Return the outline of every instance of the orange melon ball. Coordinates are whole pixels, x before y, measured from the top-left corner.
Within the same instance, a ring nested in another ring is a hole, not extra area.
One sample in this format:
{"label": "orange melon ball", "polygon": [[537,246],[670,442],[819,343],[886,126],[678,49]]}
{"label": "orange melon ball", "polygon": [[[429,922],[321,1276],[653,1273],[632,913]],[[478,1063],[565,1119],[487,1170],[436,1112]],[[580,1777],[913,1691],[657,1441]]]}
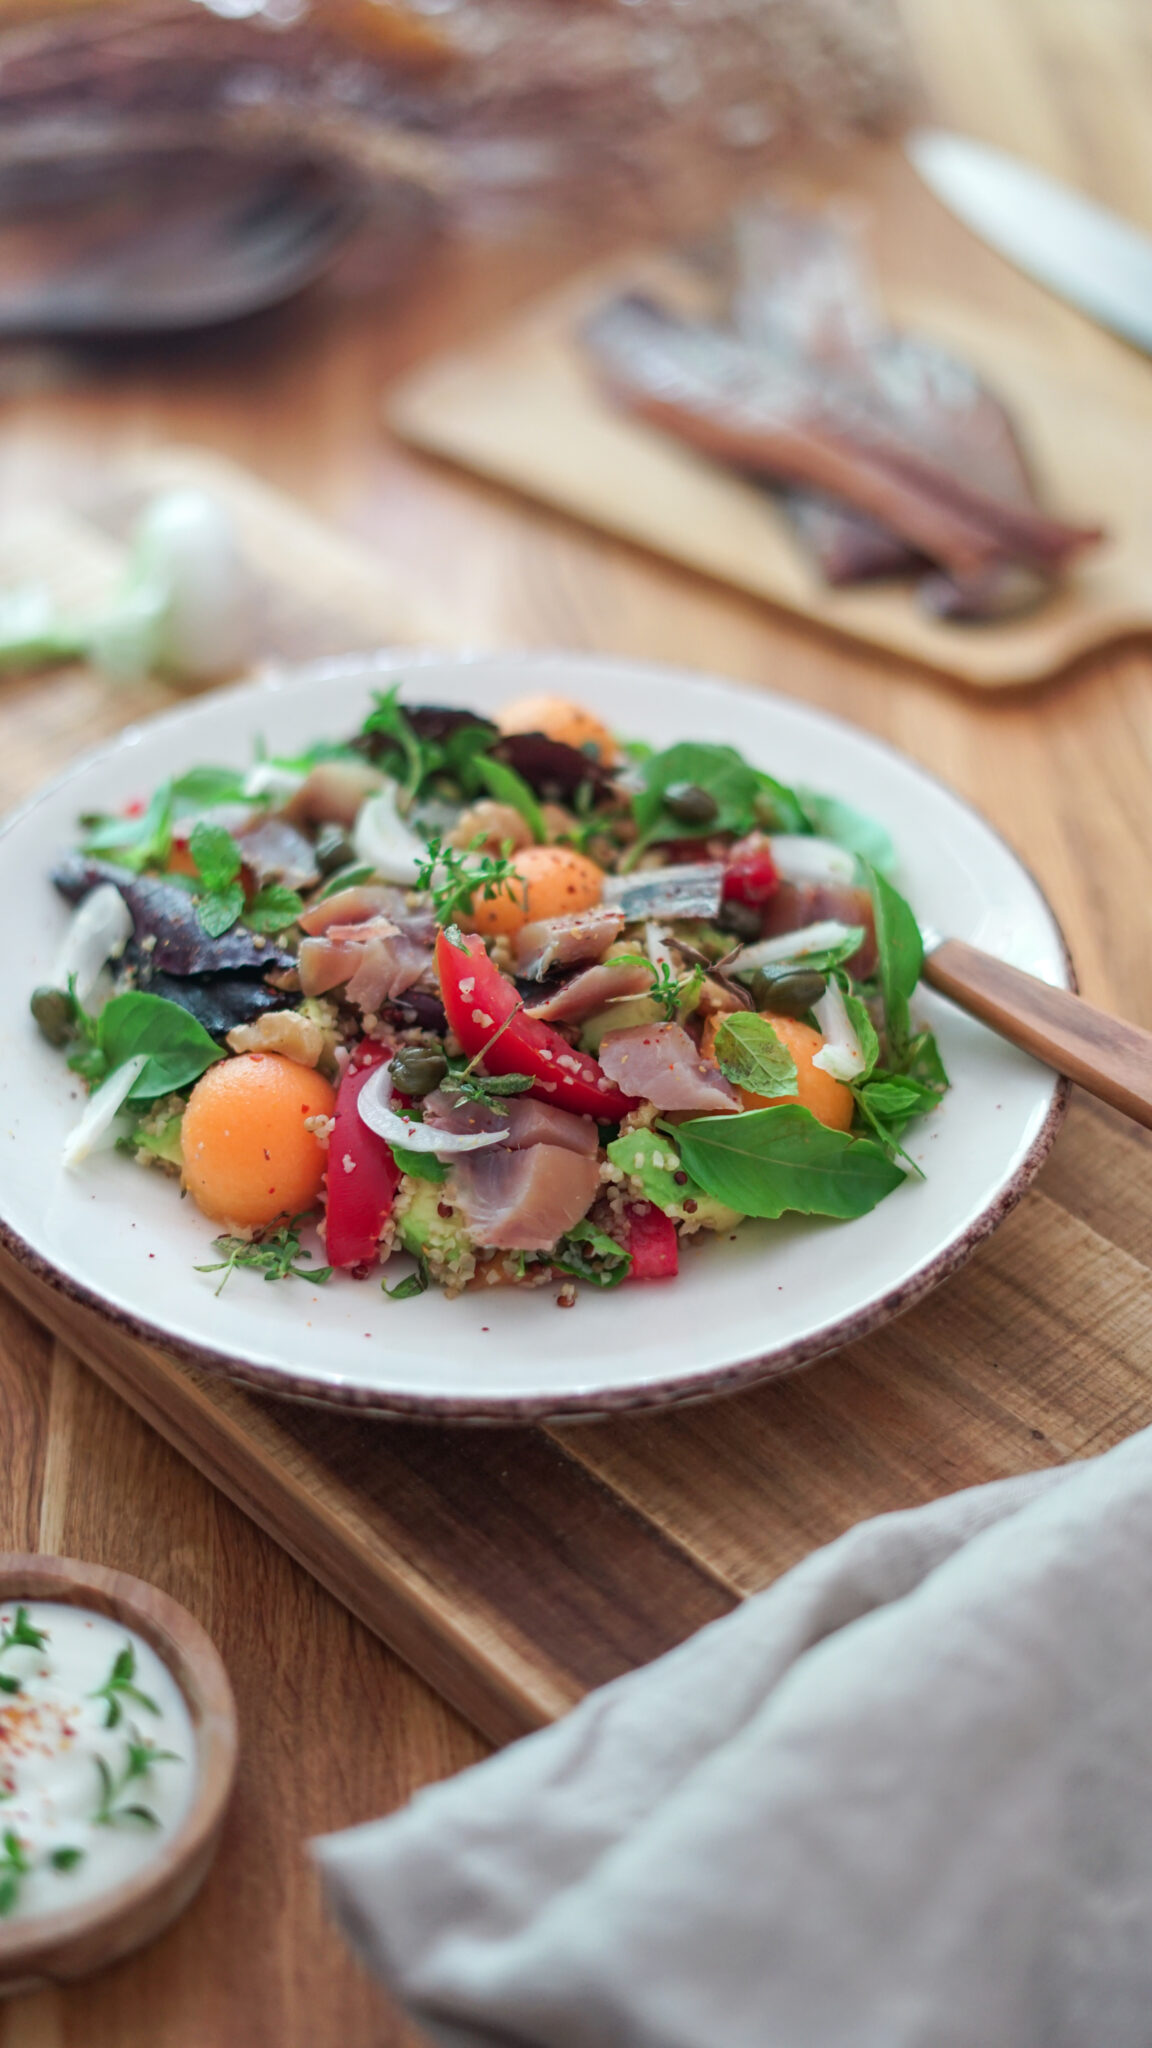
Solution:
{"label": "orange melon ball", "polygon": [[546,694],[535,694],[519,698],[504,706],[496,715],[500,730],[506,734],[537,732],[582,751],[590,751],[605,766],[613,766],[619,758],[619,750],[609,729],[584,708],[569,700]]}
{"label": "orange melon ball", "polygon": [[[803,1021],[764,1011],[780,1042],[792,1056],[797,1070],[797,1088],[791,1095],[766,1097],[740,1089],[744,1109],[758,1109],[793,1102],[806,1108],[826,1127],[847,1132],[853,1123],[854,1103],[850,1088],[813,1064],[814,1056],[821,1051],[826,1041],[821,1033]],[[708,1020],[702,1040],[702,1049],[706,1057],[712,1057],[716,1033],[724,1018],[714,1017]]]}
{"label": "orange melon ball", "polygon": [[601,901],[605,873],[591,859],[571,849],[558,846],[534,845],[515,854],[515,875],[489,900],[479,893],[473,897],[466,928],[486,936],[515,933],[526,923],[587,909]]}
{"label": "orange melon ball", "polygon": [[251,1053],[229,1058],[210,1067],[194,1087],[182,1122],[183,1183],[202,1211],[214,1221],[249,1227],[263,1226],[283,1215],[296,1215],[317,1203],[327,1157],[314,1133],[305,1126],[307,1117],[332,1115],[335,1098],[331,1085],[319,1074],[277,1053]]}

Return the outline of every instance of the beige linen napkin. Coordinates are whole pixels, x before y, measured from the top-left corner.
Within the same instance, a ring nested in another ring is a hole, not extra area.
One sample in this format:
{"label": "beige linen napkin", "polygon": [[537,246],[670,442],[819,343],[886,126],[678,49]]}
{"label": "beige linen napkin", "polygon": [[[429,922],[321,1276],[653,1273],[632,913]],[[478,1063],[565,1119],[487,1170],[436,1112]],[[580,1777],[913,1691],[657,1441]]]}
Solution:
{"label": "beige linen napkin", "polygon": [[561,1723],[415,1799],[400,1815],[321,1840],[315,1847],[332,1904],[351,1941],[436,2041],[457,2048],[1149,2048],[1152,2043],[1152,1430],[1096,1460],[975,1490],[863,1524],[670,1655],[594,1695]]}

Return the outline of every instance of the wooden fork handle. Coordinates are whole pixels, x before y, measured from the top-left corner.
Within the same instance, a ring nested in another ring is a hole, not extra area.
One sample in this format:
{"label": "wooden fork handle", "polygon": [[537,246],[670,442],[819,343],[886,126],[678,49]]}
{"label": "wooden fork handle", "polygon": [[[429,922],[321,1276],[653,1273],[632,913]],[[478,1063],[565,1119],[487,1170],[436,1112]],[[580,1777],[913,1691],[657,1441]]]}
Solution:
{"label": "wooden fork handle", "polygon": [[1152,1033],[1102,1012],[1068,991],[1054,987],[963,942],[947,939],[925,956],[923,979],[1004,1037],[1148,1128],[1152,1128]]}

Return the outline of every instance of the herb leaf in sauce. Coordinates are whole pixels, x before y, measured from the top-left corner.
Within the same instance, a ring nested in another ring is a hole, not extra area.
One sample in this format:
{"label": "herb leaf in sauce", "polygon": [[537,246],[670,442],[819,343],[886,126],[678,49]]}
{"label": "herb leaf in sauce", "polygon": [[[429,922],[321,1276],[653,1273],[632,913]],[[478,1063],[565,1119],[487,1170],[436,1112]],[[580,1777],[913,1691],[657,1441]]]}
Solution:
{"label": "herb leaf in sauce", "polygon": [[160,1749],[130,1736],[126,1739],[124,1764],[119,1776],[115,1776],[104,1758],[98,1754],[94,1758],[101,1785],[100,1802],[92,1818],[93,1825],[116,1826],[132,1819],[150,1827],[158,1827],[162,1824],[153,1810],[139,1803],[120,1804],[124,1792],[136,1781],[147,1777],[154,1765],[163,1762],[183,1762],[182,1758],[175,1752]]}
{"label": "herb leaf in sauce", "polygon": [[21,1885],[25,1877],[30,1873],[31,1867],[19,1838],[14,1830],[6,1830],[2,1837],[3,1855],[0,1859],[0,1916],[6,1916],[12,1913],[18,1903]]}
{"label": "herb leaf in sauce", "polygon": [[110,1675],[103,1686],[95,1690],[89,1697],[106,1700],[105,1728],[115,1728],[123,1717],[123,1701],[128,1700],[158,1716],[161,1710],[152,1698],[136,1687],[136,1657],[133,1645],[128,1642],[115,1658]]}
{"label": "herb leaf in sauce", "polygon": [[[12,1624],[0,1636],[0,1658],[11,1648],[22,1647],[42,1651],[47,1643],[47,1633],[29,1624],[26,1607],[19,1605],[16,1610]],[[0,1673],[0,1693],[11,1695],[19,1694],[22,1688],[19,1680],[9,1673]]]}

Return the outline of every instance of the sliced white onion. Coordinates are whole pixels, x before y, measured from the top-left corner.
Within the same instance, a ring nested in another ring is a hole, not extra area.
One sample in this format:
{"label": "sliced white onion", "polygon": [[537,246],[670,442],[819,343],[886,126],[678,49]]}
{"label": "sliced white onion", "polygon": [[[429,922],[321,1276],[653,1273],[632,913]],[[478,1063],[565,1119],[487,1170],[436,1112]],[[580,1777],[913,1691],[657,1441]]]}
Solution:
{"label": "sliced white onion", "polygon": [[286,804],[303,786],[307,776],[304,772],[280,766],[273,762],[263,761],[253,765],[246,774],[242,791],[246,799],[254,802],[269,796],[276,804]]}
{"label": "sliced white onion", "polygon": [[782,879],[789,882],[819,882],[852,883],[856,875],[855,856],[831,840],[811,835],[770,835],[769,846],[774,864]]}
{"label": "sliced white onion", "polygon": [[416,883],[420,869],[427,857],[426,845],[408,827],[400,816],[397,805],[397,784],[389,781],[386,786],[363,804],[357,816],[352,836],[354,850],[359,861],[372,864],[374,872],[384,880],[395,884],[410,886]]}
{"label": "sliced white onion", "polygon": [[829,978],[825,993],[813,1007],[817,1023],[826,1041],[822,1050],[813,1057],[813,1065],[820,1068],[837,1081],[852,1082],[865,1070],[865,1056],[857,1033],[851,1022],[840,987],[834,978]]}
{"label": "sliced white onion", "polygon": [[441,1130],[417,1121],[410,1121],[395,1112],[391,1107],[393,1088],[390,1063],[378,1067],[359,1092],[358,1108],[361,1119],[375,1133],[390,1143],[414,1152],[447,1158],[505,1143],[506,1132],[459,1134]]}
{"label": "sliced white onion", "polygon": [[63,1164],[69,1168],[76,1168],[95,1150],[110,1143],[113,1123],[148,1061],[148,1054],[137,1054],[117,1067],[90,1096],[81,1117],[66,1139],[63,1152]]}
{"label": "sliced white onion", "polygon": [[730,964],[728,972],[740,975],[787,960],[801,959],[810,954],[822,953],[841,945],[854,928],[833,920],[827,920],[790,932],[755,942],[743,948]]}
{"label": "sliced white onion", "polygon": [[675,961],[668,944],[668,935],[665,929],[650,919],[645,926],[644,948],[647,958],[658,968],[664,963],[674,968]]}
{"label": "sliced white onion", "polygon": [[58,951],[51,974],[51,986],[66,991],[71,977],[75,977],[75,991],[80,1002],[84,1003],[92,991],[105,964],[121,954],[134,929],[133,918],[125,899],[112,883],[104,883],[92,890],[73,914]]}

